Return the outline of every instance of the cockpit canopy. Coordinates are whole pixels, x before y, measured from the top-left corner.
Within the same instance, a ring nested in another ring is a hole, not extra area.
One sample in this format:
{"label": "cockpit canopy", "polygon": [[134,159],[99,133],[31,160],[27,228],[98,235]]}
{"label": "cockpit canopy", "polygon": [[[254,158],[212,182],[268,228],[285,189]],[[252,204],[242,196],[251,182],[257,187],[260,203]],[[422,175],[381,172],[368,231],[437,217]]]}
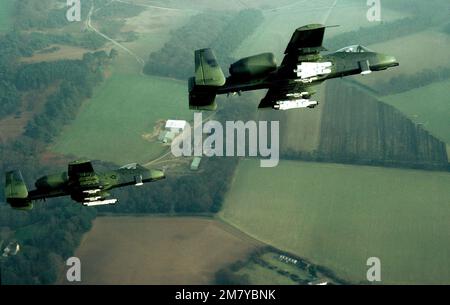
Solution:
{"label": "cockpit canopy", "polygon": [[353,46],[348,46],[337,51],[338,52],[355,53],[373,52],[372,50],[368,49],[368,48],[361,45],[351,45]]}
{"label": "cockpit canopy", "polygon": [[132,164],[128,164],[121,167],[120,169],[124,169],[133,170],[137,169],[138,165],[137,163],[130,163]]}

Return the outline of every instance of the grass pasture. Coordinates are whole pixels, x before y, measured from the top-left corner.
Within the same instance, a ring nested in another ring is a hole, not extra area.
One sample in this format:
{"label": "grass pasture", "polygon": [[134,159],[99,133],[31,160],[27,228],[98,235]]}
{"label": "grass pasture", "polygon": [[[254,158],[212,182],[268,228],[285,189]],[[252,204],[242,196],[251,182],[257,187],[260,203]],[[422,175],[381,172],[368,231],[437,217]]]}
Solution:
{"label": "grass pasture", "polygon": [[[305,1],[296,2],[295,5],[282,6],[278,9],[264,11],[264,23],[258,27],[253,34],[242,43],[241,46],[234,51],[233,55],[237,58],[248,56],[265,52],[273,52],[281,63],[280,57],[291,37],[294,30],[300,26],[305,25],[309,23],[320,22],[329,9],[315,9],[316,6],[323,7],[327,7],[332,1],[323,0],[319,3],[314,2],[309,4]],[[313,14],[310,13],[313,9]]]}
{"label": "grass pasture", "polygon": [[[339,34],[351,31],[357,30],[361,27],[367,27],[379,25],[380,22],[372,22],[368,20],[367,15],[369,8],[367,1],[353,0],[347,0],[341,1],[341,0],[337,2],[336,7],[332,10],[326,23],[326,25],[340,25],[336,28],[330,28],[327,32],[326,37],[332,37]],[[382,23],[390,22],[410,16],[406,13],[390,9],[385,6],[383,6],[381,14],[381,21]],[[354,41],[356,45],[358,42]],[[326,40],[324,45],[326,46]]]}
{"label": "grass pasture", "polygon": [[419,72],[425,69],[431,69],[444,66],[449,68],[450,54],[448,51],[450,47],[450,36],[435,29],[431,29],[381,43],[368,46],[371,49],[375,51],[393,55],[396,57],[400,64],[397,68],[372,74],[367,77],[357,77],[357,80],[366,85],[373,86],[379,81],[383,82],[402,74],[411,75]]}
{"label": "grass pasture", "polygon": [[[159,120],[171,119],[191,119],[192,115],[188,108],[187,93],[187,83],[179,81],[147,76],[142,73],[142,65],[131,55],[114,45],[108,44],[119,51],[119,55],[115,60],[109,76],[104,83],[95,88],[93,98],[85,102],[74,122],[65,128],[50,149],[54,152],[92,159],[100,159],[121,164],[131,162],[147,162],[159,156],[166,149],[160,144],[146,140],[143,136],[153,132],[153,128]],[[188,19],[192,12],[151,9],[143,6],[143,12],[137,16],[127,19],[123,31],[135,31],[139,37],[135,41],[121,44],[135,54],[145,60],[150,53],[161,48],[170,37],[170,31],[180,26]]]}
{"label": "grass pasture", "polygon": [[[357,29],[362,26],[367,26],[376,25],[376,22],[372,23],[367,20],[366,16],[368,8],[365,2],[360,1],[348,0],[338,1],[335,7],[333,0],[308,1],[304,0],[282,5],[278,5],[276,9],[264,9],[264,22],[234,53],[234,57],[238,58],[265,52],[273,52],[276,56],[279,62],[281,62],[283,53],[295,29],[301,26],[311,23],[324,23],[328,25],[339,24],[339,28],[331,28],[327,30],[324,45],[326,46],[326,39],[335,35]],[[383,21],[390,21],[405,17],[401,13],[384,8],[383,11]]]}
{"label": "grass pasture", "polygon": [[128,43],[123,43],[126,47],[132,50],[146,60],[151,52],[158,51],[170,38],[170,32],[175,29],[183,25],[194,13],[190,12],[176,11],[164,11],[151,9],[147,9],[137,16],[127,19],[125,25],[122,29],[122,32],[132,31],[138,34],[138,40]]}
{"label": "grass pasture", "polygon": [[260,168],[257,160],[245,160],[240,163],[232,186],[226,198],[221,218],[250,235],[264,242],[307,259],[316,264],[330,268],[340,277],[355,282],[364,281],[367,271],[366,262],[369,257],[380,257],[382,264],[382,281],[386,284],[412,283],[417,284],[450,284],[450,173],[392,169],[360,166],[281,161],[277,168],[269,169]]}
{"label": "grass pasture", "polygon": [[443,81],[402,93],[388,96],[382,98],[383,101],[395,107],[404,113],[415,122],[422,125],[427,130],[448,144],[450,144],[450,104],[449,95],[450,81]]}
{"label": "grass pasture", "polygon": [[84,236],[82,242],[75,255],[80,258],[83,263],[83,273],[82,284],[177,284],[181,285],[208,284],[213,283],[215,271],[237,260],[243,259],[252,251],[258,248],[260,244],[225,224],[211,219],[203,218],[125,217],[101,217],[96,219],[92,230]]}
{"label": "grass pasture", "polygon": [[190,119],[191,115],[188,108],[185,84],[181,82],[136,74],[126,74],[114,73],[108,80],[95,90],[94,97],[85,103],[76,119],[71,125],[66,127],[52,148],[53,151],[93,159],[99,159],[124,164],[128,162],[143,162],[148,161],[160,155],[165,150],[161,144],[149,142],[142,136],[152,132],[155,125],[158,120],[171,118]]}

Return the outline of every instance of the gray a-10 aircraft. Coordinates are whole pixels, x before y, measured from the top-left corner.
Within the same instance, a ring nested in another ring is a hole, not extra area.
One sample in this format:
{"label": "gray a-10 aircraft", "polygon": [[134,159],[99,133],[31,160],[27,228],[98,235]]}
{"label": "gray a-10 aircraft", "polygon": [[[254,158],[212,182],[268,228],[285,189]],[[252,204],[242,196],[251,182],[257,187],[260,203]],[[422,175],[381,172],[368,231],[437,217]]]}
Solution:
{"label": "gray a-10 aircraft", "polygon": [[133,163],[122,167],[116,170],[100,173],[94,171],[92,164],[88,161],[76,161],[68,164],[68,172],[45,176],[39,179],[35,183],[36,190],[28,191],[28,190],[20,171],[11,171],[6,173],[5,190],[5,195],[8,203],[15,209],[28,210],[33,209],[33,201],[43,200],[56,197],[69,196],[75,201],[81,203],[85,206],[94,206],[115,204],[118,199],[107,199],[111,195],[107,192],[112,189],[133,185],[140,186],[146,183],[160,180],[165,178],[164,171],[148,169],[138,164]]}
{"label": "gray a-10 aircraft", "polygon": [[312,24],[296,29],[285,51],[285,56],[280,66],[276,64],[274,55],[270,53],[265,53],[241,59],[229,67],[230,76],[226,78],[211,49],[204,49],[195,51],[195,77],[189,78],[189,104],[191,109],[202,110],[215,110],[217,106],[215,100],[216,94],[227,94],[253,90],[268,89],[266,96],[259,104],[259,108],[272,108],[278,110],[286,110],[298,108],[315,108],[319,102],[310,99],[316,91],[314,87],[329,79],[358,74],[369,74],[373,71],[379,71],[398,66],[396,58],[392,56],[374,52],[360,45],[355,45],[344,48],[332,53],[322,54],[326,50],[322,45],[326,26],[319,24]]}

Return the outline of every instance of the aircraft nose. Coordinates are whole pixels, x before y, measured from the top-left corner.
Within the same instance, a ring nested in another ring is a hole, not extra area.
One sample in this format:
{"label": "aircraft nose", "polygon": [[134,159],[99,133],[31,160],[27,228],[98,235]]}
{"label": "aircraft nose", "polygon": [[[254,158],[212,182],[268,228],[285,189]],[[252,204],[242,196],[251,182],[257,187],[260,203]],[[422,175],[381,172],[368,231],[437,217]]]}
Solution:
{"label": "aircraft nose", "polygon": [[165,174],[164,171],[160,170],[152,170],[152,178],[155,179],[161,179],[165,178]]}
{"label": "aircraft nose", "polygon": [[380,54],[379,54],[375,64],[371,65],[371,69],[375,71],[384,70],[393,67],[399,66],[399,62],[397,61],[396,57],[388,55]]}
{"label": "aircraft nose", "polygon": [[160,170],[150,169],[144,174],[143,175],[143,179],[142,179],[144,183],[161,180],[166,178],[164,171]]}
{"label": "aircraft nose", "polygon": [[396,57],[392,56],[386,56],[386,64],[390,67],[392,67],[399,66],[399,62],[397,61]]}
{"label": "aircraft nose", "polygon": [[397,61],[396,57],[389,55],[382,55],[381,58],[380,63],[381,69],[385,69],[393,67],[399,66],[399,62]]}

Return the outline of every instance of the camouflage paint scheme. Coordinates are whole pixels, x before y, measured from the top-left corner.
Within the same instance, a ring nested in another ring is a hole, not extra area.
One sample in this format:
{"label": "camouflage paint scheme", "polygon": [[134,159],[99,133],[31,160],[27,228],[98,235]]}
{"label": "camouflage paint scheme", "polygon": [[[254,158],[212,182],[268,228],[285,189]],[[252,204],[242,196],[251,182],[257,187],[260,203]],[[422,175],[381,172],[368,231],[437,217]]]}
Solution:
{"label": "camouflage paint scheme", "polygon": [[106,199],[111,195],[107,192],[112,189],[133,185],[139,186],[145,183],[157,181],[165,178],[164,171],[147,169],[140,165],[136,164],[127,165],[116,170],[100,173],[95,172],[90,162],[86,161],[76,161],[69,164],[67,172],[42,177],[35,182],[36,189],[29,192],[28,191],[20,171],[6,172],[5,194],[8,203],[15,209],[29,210],[33,208],[32,201],[64,196],[70,196],[73,200],[88,206],[111,204],[115,203],[117,199]]}
{"label": "camouflage paint scheme", "polygon": [[[266,53],[244,58],[233,64],[229,68],[230,76],[226,78],[216,59],[215,55],[211,49],[204,49],[195,51],[195,77],[189,78],[189,103],[191,109],[202,110],[216,110],[215,98],[217,94],[239,93],[245,91],[264,89],[269,89],[265,98],[261,102],[258,108],[269,108],[280,109],[280,102],[307,101],[315,92],[314,87],[329,79],[358,74],[368,74],[374,71],[379,71],[400,65],[393,56],[374,52],[360,45],[351,46],[332,53],[320,54],[326,50],[322,45],[326,27],[318,24],[311,24],[297,29],[293,35],[286,49],[284,58],[280,66],[276,64],[274,54]],[[313,108],[319,103],[317,102],[305,107]],[[312,71],[312,75],[301,75]],[[323,70],[314,74],[315,69]],[[320,66],[325,64],[326,68]]]}

